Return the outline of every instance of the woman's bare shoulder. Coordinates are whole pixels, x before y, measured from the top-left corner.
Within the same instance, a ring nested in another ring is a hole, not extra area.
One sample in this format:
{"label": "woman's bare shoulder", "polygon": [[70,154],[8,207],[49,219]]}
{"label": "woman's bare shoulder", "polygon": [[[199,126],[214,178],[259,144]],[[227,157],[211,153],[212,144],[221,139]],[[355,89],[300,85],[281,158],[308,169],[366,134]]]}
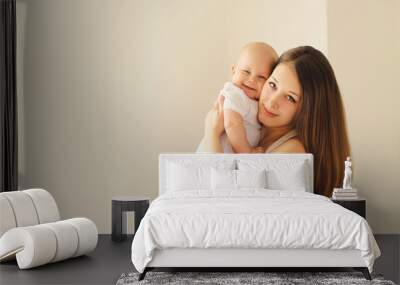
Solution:
{"label": "woman's bare shoulder", "polygon": [[290,139],[278,147],[272,152],[276,153],[304,153],[306,152],[304,146],[300,140],[296,138],[292,138],[294,139]]}

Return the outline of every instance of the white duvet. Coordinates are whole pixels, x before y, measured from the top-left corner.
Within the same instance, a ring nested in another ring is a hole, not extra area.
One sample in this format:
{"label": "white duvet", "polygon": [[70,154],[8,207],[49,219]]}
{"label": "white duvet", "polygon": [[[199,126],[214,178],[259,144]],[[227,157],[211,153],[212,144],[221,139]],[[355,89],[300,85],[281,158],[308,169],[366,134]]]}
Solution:
{"label": "white duvet", "polygon": [[235,191],[227,191],[217,190],[219,192],[191,190],[172,192],[164,194],[154,200],[137,230],[132,245],[132,261],[136,269],[141,273],[152,258],[154,249],[175,248],[276,248],[327,249],[359,249],[367,267],[371,273],[374,261],[381,254],[368,223],[360,216],[334,203],[324,196],[298,191],[285,191],[258,189],[242,189]]}

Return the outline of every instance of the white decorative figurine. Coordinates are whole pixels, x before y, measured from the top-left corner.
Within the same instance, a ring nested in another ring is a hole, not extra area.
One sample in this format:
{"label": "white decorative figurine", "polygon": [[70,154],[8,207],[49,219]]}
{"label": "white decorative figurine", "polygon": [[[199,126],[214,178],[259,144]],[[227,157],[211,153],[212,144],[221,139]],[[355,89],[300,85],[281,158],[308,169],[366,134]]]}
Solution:
{"label": "white decorative figurine", "polygon": [[352,171],[351,166],[352,164],[350,158],[351,157],[347,157],[347,159],[345,162],[345,169],[344,174],[345,174],[343,182],[343,189],[352,189],[351,182],[352,184]]}

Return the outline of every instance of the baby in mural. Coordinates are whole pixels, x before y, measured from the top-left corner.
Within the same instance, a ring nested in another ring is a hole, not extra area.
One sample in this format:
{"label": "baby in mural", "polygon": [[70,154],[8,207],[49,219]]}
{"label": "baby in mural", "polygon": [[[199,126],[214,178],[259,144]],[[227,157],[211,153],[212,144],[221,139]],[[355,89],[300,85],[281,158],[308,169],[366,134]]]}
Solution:
{"label": "baby in mural", "polygon": [[[220,93],[224,98],[224,122],[225,132],[220,139],[225,153],[252,153],[261,151],[255,147],[259,144],[261,127],[257,119],[258,107],[258,100],[265,82],[270,75],[274,65],[278,57],[274,49],[266,43],[260,42],[251,42],[244,46],[241,51],[236,64],[232,66],[232,76],[231,81],[226,82]],[[201,142],[196,152],[203,152],[203,143]]]}

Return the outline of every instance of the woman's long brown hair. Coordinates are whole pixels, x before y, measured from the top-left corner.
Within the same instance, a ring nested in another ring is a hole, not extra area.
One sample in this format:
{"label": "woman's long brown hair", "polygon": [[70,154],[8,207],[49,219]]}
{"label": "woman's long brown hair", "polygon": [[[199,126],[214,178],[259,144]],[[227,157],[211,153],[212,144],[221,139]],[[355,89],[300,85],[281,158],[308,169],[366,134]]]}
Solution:
{"label": "woman's long brown hair", "polygon": [[314,192],[325,196],[330,197],[334,187],[341,187],[344,175],[344,162],[347,156],[350,156],[350,148],[347,131],[345,113],[340,91],[332,68],[327,59],[321,52],[314,48],[309,46],[302,46],[287,51],[280,56],[277,64],[282,63],[287,63],[294,67],[301,85],[303,94],[301,101],[300,109],[294,120],[294,127],[298,133],[299,139],[303,144],[307,153],[312,153],[314,157]]}

